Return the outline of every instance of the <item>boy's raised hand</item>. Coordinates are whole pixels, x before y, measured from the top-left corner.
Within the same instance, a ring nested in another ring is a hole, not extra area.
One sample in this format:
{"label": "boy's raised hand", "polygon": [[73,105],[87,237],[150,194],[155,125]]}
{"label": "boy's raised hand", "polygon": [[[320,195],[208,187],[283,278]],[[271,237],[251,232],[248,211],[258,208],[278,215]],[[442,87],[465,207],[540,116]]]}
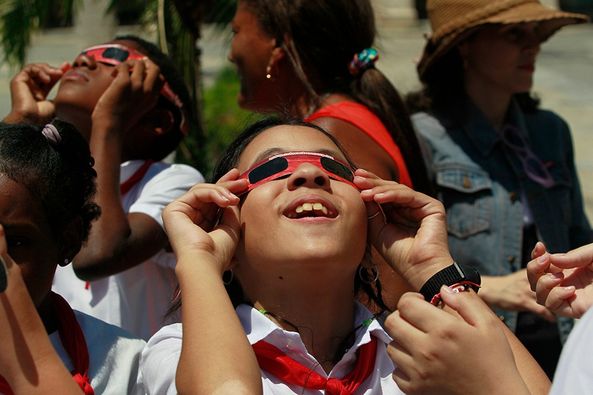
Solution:
{"label": "boy's raised hand", "polygon": [[10,113],[5,117],[4,122],[11,123],[31,123],[41,125],[49,122],[54,116],[55,110],[55,106],[47,97],[50,91],[63,75],[69,64],[65,62],[59,68],[53,67],[45,63],[30,64],[26,66],[17,74],[12,79],[10,85],[12,107]]}
{"label": "boy's raised hand", "polygon": [[[361,190],[361,197],[367,204],[367,209],[369,217],[369,236],[372,243],[394,269],[398,272],[416,289],[420,289],[424,282],[439,270],[450,265],[453,261],[450,255],[447,243],[446,215],[443,205],[437,200],[395,182],[383,180],[372,173],[358,168],[355,174],[355,183]],[[379,208],[379,204],[385,215],[376,215]]]}

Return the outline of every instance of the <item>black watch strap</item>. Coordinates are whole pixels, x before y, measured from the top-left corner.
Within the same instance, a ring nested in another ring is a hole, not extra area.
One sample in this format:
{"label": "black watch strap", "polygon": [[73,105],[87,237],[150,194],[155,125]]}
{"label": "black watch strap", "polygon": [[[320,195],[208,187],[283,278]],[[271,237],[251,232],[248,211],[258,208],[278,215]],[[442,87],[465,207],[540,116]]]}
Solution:
{"label": "black watch strap", "polygon": [[440,288],[444,285],[453,285],[459,283],[466,282],[477,292],[481,283],[480,275],[474,268],[453,262],[453,264],[441,270],[428,279],[420,289],[420,293],[424,296],[425,300],[430,302],[434,296],[440,292]]}

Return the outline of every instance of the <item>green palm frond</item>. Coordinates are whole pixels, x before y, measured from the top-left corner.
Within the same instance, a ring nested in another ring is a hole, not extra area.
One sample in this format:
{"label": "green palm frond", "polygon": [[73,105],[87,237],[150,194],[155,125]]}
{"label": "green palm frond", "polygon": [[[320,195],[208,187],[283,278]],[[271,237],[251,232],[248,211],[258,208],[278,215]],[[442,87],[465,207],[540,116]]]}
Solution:
{"label": "green palm frond", "polygon": [[[11,65],[23,66],[26,58],[26,51],[29,46],[33,32],[43,26],[50,25],[56,25],[54,19],[59,17],[65,20],[71,20],[74,14],[76,8],[80,0],[0,0],[0,31],[1,35],[0,40],[4,55],[4,61]],[[61,15],[56,15],[56,10],[60,11]]]}

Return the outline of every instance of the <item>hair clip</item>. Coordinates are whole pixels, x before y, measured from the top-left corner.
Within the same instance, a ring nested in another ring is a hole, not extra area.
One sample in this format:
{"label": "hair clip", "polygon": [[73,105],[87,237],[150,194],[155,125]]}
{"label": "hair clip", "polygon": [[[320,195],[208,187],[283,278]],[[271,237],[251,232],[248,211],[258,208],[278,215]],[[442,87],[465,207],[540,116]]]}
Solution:
{"label": "hair clip", "polygon": [[348,68],[351,75],[355,76],[368,69],[374,66],[379,57],[378,52],[375,48],[367,48],[354,55],[354,57],[350,63]]}
{"label": "hair clip", "polygon": [[51,143],[55,144],[59,144],[60,143],[62,139],[60,134],[57,128],[52,124],[46,124],[43,128],[41,132],[46,139]]}

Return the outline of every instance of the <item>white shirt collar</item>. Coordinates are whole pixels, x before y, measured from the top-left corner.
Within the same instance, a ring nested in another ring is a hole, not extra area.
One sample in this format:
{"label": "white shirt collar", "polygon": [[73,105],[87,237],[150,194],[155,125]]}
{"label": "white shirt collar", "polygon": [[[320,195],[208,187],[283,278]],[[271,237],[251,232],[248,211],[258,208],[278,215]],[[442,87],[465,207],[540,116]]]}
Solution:
{"label": "white shirt collar", "polygon": [[[250,343],[255,344],[262,339],[275,346],[295,360],[306,366],[310,366],[315,359],[307,350],[298,333],[284,330],[255,308],[245,304],[237,306],[236,311]],[[369,310],[359,303],[355,301],[354,327],[362,325],[357,331],[354,344],[344,355],[342,359],[328,375],[332,377],[334,372],[350,372],[351,366],[346,367],[345,365],[351,365],[356,359],[356,349],[371,341],[371,334],[384,344],[389,344],[392,340]],[[327,375],[319,365],[316,371],[324,377]],[[367,325],[362,323],[367,320],[371,320]],[[338,373],[337,376],[342,376]]]}

